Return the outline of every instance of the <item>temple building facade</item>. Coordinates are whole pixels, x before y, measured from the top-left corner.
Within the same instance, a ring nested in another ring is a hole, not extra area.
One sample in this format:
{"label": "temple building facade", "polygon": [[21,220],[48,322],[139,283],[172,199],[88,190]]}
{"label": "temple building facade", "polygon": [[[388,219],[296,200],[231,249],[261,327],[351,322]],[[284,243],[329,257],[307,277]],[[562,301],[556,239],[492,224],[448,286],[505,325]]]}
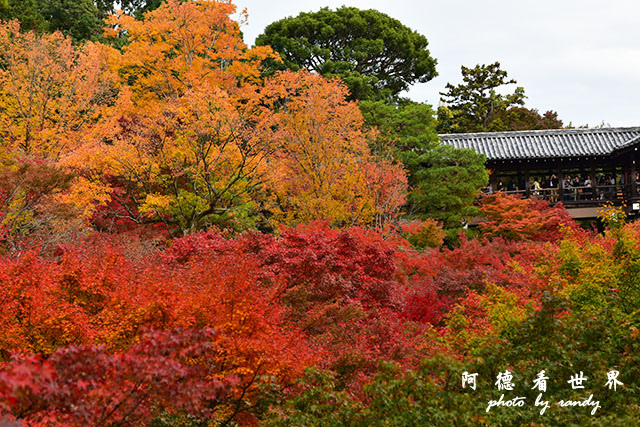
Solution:
{"label": "temple building facade", "polygon": [[454,134],[440,135],[442,143],[459,148],[469,148],[486,155],[486,166],[490,175],[490,182],[485,192],[503,191],[507,193],[547,200],[552,203],[562,202],[574,218],[588,219],[597,217],[599,207],[609,202],[626,207],[629,216],[637,216],[640,209],[640,171],[638,167],[640,140],[640,127],[626,127],[624,128],[567,129]]}

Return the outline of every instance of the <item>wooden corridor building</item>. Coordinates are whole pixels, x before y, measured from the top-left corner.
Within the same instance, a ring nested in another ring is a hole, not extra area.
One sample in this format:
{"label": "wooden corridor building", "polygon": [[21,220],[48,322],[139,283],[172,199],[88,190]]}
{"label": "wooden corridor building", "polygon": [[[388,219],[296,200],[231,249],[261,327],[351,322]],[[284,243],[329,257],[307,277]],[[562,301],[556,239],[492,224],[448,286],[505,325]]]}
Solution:
{"label": "wooden corridor building", "polygon": [[442,143],[460,148],[469,148],[486,155],[486,165],[490,175],[490,184],[486,192],[500,191],[548,200],[553,203],[562,201],[574,218],[596,218],[597,208],[608,201],[619,205],[626,204],[628,213],[636,217],[640,208],[640,179],[638,166],[640,141],[640,127],[625,128],[569,129],[453,134],[440,135]]}

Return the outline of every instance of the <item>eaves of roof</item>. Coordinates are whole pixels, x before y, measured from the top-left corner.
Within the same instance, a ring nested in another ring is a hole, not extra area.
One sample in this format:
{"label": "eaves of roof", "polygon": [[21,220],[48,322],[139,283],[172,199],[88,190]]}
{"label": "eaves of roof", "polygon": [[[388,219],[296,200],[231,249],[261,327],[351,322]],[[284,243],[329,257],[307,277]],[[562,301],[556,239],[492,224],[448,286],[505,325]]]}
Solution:
{"label": "eaves of roof", "polygon": [[470,148],[485,155],[489,160],[537,159],[575,157],[608,156],[621,149],[640,143],[640,127],[626,127],[624,128],[569,129],[535,130],[524,131],[451,134],[440,135],[442,143],[460,148]]}

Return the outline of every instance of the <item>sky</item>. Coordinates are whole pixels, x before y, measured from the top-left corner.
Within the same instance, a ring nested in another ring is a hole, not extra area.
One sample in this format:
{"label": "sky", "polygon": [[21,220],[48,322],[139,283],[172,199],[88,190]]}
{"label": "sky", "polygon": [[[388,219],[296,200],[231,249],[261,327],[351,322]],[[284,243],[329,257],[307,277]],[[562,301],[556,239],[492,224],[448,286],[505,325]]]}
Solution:
{"label": "sky", "polygon": [[303,12],[312,12],[326,6],[334,10],[343,5],[380,10],[428,38],[431,55],[437,60],[437,77],[428,82],[413,85],[406,96],[418,102],[426,102],[436,107],[447,83],[457,84],[462,82],[460,67],[500,62],[503,69],[525,89],[526,106],[540,111],[555,110],[564,123],[576,126],[640,126],[640,1],[636,0],[481,0],[456,0],[422,1],[400,0],[385,1],[377,0],[319,0],[290,1],[282,0],[234,0],[239,9],[246,8],[249,16],[247,24],[242,27],[246,43],[252,45],[257,37],[271,22]]}

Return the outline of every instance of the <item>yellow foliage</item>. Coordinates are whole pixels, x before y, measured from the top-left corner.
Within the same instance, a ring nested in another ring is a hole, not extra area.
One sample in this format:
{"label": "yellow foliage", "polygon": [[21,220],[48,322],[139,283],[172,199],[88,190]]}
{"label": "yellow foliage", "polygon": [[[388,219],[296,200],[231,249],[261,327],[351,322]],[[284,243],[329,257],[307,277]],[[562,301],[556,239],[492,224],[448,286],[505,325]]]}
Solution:
{"label": "yellow foliage", "polygon": [[[380,176],[362,130],[363,119],[357,104],[346,101],[347,89],[337,81],[328,81],[319,76],[304,71],[296,73],[282,73],[267,83],[264,93],[275,103],[284,102],[283,106],[276,115],[278,125],[276,154],[270,159],[269,187],[273,194],[272,209],[274,213],[273,221],[288,226],[318,219],[329,220],[332,225],[370,224],[379,212],[397,209],[397,201],[389,203],[394,194],[380,195]],[[383,165],[393,169],[392,165]],[[405,174],[400,170],[401,178]],[[402,196],[396,199],[403,201]]]}
{"label": "yellow foliage", "polygon": [[70,190],[56,195],[55,200],[62,204],[68,205],[73,208],[77,208],[78,212],[77,217],[83,220],[89,220],[98,206],[103,205],[108,202],[110,198],[109,193],[110,188],[102,183],[91,181],[83,177],[79,176],[73,179],[70,186]]}
{"label": "yellow foliage", "polygon": [[111,97],[115,76],[108,70],[107,57],[108,47],[88,42],[81,47],[73,47],[71,41],[60,33],[37,35],[32,32],[21,34],[17,20],[0,26],[0,56],[4,59],[0,69],[0,139],[13,150],[28,154],[35,154],[56,160],[77,147],[82,140],[81,135],[86,126],[99,117],[102,104]]}
{"label": "yellow foliage", "polygon": [[153,213],[159,211],[166,211],[169,207],[172,201],[171,197],[165,195],[159,194],[148,194],[145,200],[140,208],[140,212],[144,214],[149,213]]}

